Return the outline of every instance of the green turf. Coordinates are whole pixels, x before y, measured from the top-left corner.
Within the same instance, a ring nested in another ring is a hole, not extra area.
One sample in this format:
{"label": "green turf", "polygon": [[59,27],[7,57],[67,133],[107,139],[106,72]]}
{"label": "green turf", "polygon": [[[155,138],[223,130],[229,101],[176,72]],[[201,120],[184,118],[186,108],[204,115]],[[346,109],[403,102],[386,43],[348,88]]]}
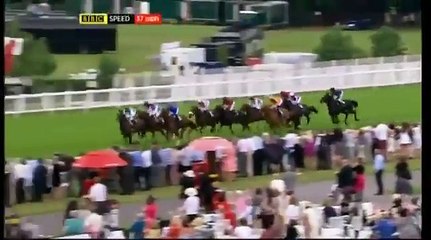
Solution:
{"label": "green turf", "polygon": [[[108,108],[86,111],[74,111],[6,116],[5,121],[6,140],[5,145],[7,157],[50,157],[53,152],[62,152],[72,154],[78,154],[85,151],[109,147],[115,145],[121,145],[125,144],[120,136],[116,119],[116,109]],[[419,84],[390,87],[356,89],[346,90],[345,97],[354,99],[359,102],[358,112],[360,121],[355,123],[352,118],[349,127],[353,128],[382,122],[419,121],[421,110],[421,92]],[[308,129],[331,129],[334,125],[330,122],[324,105],[319,104],[319,100],[322,95],[321,92],[303,94],[303,103],[314,105],[320,110],[319,114],[313,116]],[[269,131],[265,123],[255,123],[251,132],[242,132],[240,126],[235,126],[236,137],[242,137]],[[180,105],[181,113],[187,113],[191,107],[190,103],[184,103]],[[159,141],[165,146],[172,146],[176,141],[167,142],[158,135]],[[230,137],[227,129],[216,132],[219,136]],[[147,147],[151,140],[148,136],[140,142]],[[237,99],[238,108],[245,99]],[[214,107],[220,101],[213,101],[210,106]],[[196,138],[201,134],[193,133],[191,137]],[[205,131],[204,135],[209,135],[209,131]],[[285,134],[285,131],[279,133]]]}
{"label": "green turf", "polygon": [[[118,26],[118,44],[117,55],[122,67],[126,68],[128,72],[139,72],[154,69],[148,58],[159,53],[161,43],[173,41],[180,41],[184,44],[196,43],[200,42],[202,38],[210,36],[218,30],[218,27],[208,26],[186,25],[162,25],[160,26]],[[266,51],[295,52],[310,52],[319,42],[320,36],[328,29],[322,28],[309,28],[299,29],[294,28],[290,29],[266,32],[264,46]],[[100,55],[56,55],[58,69],[49,77],[56,78],[60,78],[66,76],[70,73],[74,73],[82,71],[89,68],[97,68],[100,57]],[[399,30],[408,50],[408,54],[421,54],[421,29],[403,29]],[[348,32],[353,38],[356,45],[368,52],[371,46],[369,38],[373,31],[359,31],[355,32]]]}
{"label": "green turf", "polygon": [[[68,199],[55,201],[48,199],[41,203],[30,203],[15,205],[13,209],[17,213],[23,216],[45,214],[47,213],[64,211],[68,201]],[[277,177],[273,175],[266,175],[264,176],[260,176],[244,178],[239,178],[232,182],[222,182],[221,187],[226,190],[243,190],[250,189],[250,183],[253,182],[253,188],[266,187],[272,179]],[[315,170],[305,170],[302,175],[300,175],[298,179],[301,184],[312,183],[323,181],[334,180],[334,170],[325,170],[316,172]],[[151,194],[157,198],[162,199],[169,199],[176,198],[180,190],[179,186],[156,188],[151,191]],[[118,200],[121,204],[132,203],[143,203],[149,193],[140,191],[132,195],[125,196],[123,195],[111,195],[110,198]],[[421,161],[416,159],[409,161],[409,166],[411,171],[421,170]],[[395,165],[396,161],[391,161],[386,167],[387,171],[386,174],[390,174],[394,172]],[[370,180],[374,170],[370,166],[365,169]],[[415,187],[415,193],[421,193],[420,187]],[[329,189],[323,189],[323,191],[329,191]]]}

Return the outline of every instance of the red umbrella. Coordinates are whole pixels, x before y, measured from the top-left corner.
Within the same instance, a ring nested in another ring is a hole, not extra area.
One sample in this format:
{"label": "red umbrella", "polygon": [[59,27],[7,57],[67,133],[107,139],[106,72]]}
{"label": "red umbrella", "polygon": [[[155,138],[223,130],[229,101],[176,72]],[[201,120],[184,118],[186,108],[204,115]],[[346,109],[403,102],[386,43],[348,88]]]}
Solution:
{"label": "red umbrella", "polygon": [[120,158],[117,151],[112,150],[99,150],[97,151],[89,152],[75,161],[73,164],[74,167],[83,168],[92,168],[96,169],[105,168],[110,168],[115,167],[126,166],[127,162]]}

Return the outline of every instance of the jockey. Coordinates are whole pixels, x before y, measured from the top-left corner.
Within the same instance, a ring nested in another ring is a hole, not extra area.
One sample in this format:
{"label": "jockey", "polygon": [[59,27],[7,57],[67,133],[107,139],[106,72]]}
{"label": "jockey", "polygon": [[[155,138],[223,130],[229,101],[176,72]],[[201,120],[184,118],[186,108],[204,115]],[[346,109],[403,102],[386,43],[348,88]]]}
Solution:
{"label": "jockey", "polygon": [[283,111],[282,113],[281,108],[283,101],[284,100],[280,97],[270,97],[269,99],[272,104],[271,107],[271,109],[276,109],[280,117],[284,116],[283,115]]}
{"label": "jockey", "polygon": [[251,97],[249,98],[250,102],[250,106],[252,107],[260,110],[263,104],[263,100],[257,97]]}
{"label": "jockey", "polygon": [[202,111],[203,112],[209,111],[210,100],[209,102],[209,100],[198,100],[198,109]]}
{"label": "jockey", "polygon": [[298,105],[300,108],[304,108],[303,107],[300,103],[302,98],[294,93],[295,92],[290,92],[289,94],[289,98],[290,102],[294,105]]}
{"label": "jockey", "polygon": [[144,105],[147,109],[148,112],[150,116],[157,118],[155,119],[159,118],[161,111],[160,107],[159,106],[159,105],[153,103],[151,104],[147,102],[145,102]]}
{"label": "jockey", "polygon": [[229,111],[233,111],[235,106],[235,102],[232,98],[226,97],[224,97],[223,100],[223,107],[224,109]]}
{"label": "jockey", "polygon": [[330,91],[330,94],[334,99],[343,104],[345,103],[342,99],[344,93],[343,90],[340,89],[330,88],[329,93]]}
{"label": "jockey", "polygon": [[289,92],[283,91],[280,92],[280,97],[283,99],[288,99],[289,97]]}
{"label": "jockey", "polygon": [[168,106],[169,114],[175,118],[177,120],[181,120],[179,114],[179,106],[175,104],[169,104]]}
{"label": "jockey", "polygon": [[134,108],[130,107],[126,107],[123,111],[123,113],[125,116],[130,122],[131,123],[133,123],[135,117],[137,113],[137,112]]}

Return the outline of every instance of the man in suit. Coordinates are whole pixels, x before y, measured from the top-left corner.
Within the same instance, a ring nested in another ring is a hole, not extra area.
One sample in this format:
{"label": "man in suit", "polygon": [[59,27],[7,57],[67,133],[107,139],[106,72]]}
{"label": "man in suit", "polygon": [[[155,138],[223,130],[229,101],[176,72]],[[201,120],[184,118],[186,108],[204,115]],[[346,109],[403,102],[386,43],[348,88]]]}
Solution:
{"label": "man in suit", "polygon": [[43,194],[46,192],[47,188],[47,176],[48,172],[46,167],[44,166],[44,162],[42,159],[38,159],[38,165],[35,167],[33,175],[33,188],[34,186],[33,193],[33,201],[37,202],[41,202]]}

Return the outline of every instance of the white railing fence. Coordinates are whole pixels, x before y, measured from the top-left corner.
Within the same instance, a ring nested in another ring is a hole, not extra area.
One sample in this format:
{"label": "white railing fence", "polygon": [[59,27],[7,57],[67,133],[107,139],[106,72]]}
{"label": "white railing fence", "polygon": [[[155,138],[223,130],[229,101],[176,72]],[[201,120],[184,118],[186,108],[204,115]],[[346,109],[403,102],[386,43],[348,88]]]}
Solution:
{"label": "white railing fence", "polygon": [[320,74],[316,74],[293,76],[287,76],[275,78],[269,75],[265,77],[241,79],[234,81],[220,81],[189,84],[179,84],[164,86],[137,87],[73,92],[50,93],[10,96],[5,97],[5,114],[14,114],[68,110],[87,109],[141,104],[145,101],[162,103],[192,101],[203,98],[208,99],[220,98],[225,96],[234,97],[243,97],[255,95],[268,95],[276,93],[282,90],[292,90],[296,92],[307,92],[325,90],[331,87],[346,89],[353,88],[386,86],[408,84],[421,82],[421,61],[392,64],[389,69],[386,65],[383,70],[374,65],[366,70],[359,71],[331,73],[327,68],[321,68]]}
{"label": "white railing fence", "polygon": [[[117,74],[114,81],[114,87],[122,88],[129,87],[140,87],[158,85],[168,85],[186,81],[191,83],[198,82],[214,81],[214,78],[221,79],[219,78],[227,79],[235,73],[240,76],[241,79],[247,78],[247,75],[263,71],[257,71],[252,67],[245,66],[243,67],[230,67],[225,70],[225,74],[216,74],[204,75],[194,74],[195,71],[190,70],[186,80],[182,79],[178,80],[175,76],[169,73],[152,72]],[[299,76],[304,71],[308,75],[311,68],[318,70],[322,68],[333,67],[332,71],[336,71],[337,68],[342,69],[345,67],[352,67],[357,69],[370,67],[368,65],[387,65],[391,66],[395,63],[399,64],[404,63],[408,63],[421,61],[421,55],[402,55],[400,56],[386,57],[353,59],[343,60],[325,61],[302,64],[297,64],[286,67],[282,67],[278,69],[268,70],[264,71],[267,73],[273,72],[273,75],[282,75],[291,74],[294,70]],[[236,80],[239,78],[235,76]]]}

